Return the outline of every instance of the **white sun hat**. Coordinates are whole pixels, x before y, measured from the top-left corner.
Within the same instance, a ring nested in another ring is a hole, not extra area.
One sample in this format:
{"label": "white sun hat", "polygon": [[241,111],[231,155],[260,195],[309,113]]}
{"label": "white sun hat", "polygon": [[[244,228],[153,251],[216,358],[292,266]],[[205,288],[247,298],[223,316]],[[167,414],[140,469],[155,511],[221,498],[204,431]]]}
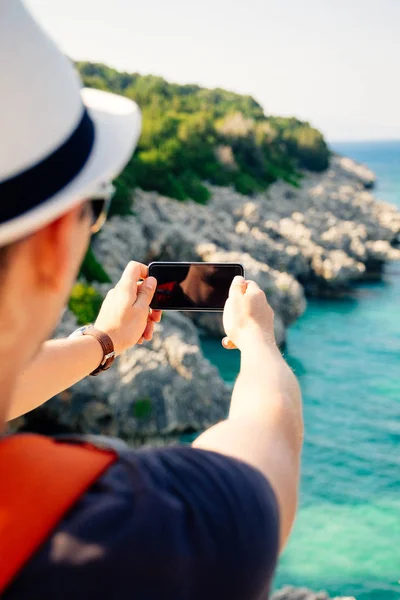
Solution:
{"label": "white sun hat", "polygon": [[61,53],[28,12],[20,0],[0,0],[0,246],[3,246],[39,229],[84,200],[96,195],[96,191],[116,177],[129,160],[138,141],[141,125],[140,111],[135,103],[124,97],[92,89],[81,89],[81,82],[70,60]]}

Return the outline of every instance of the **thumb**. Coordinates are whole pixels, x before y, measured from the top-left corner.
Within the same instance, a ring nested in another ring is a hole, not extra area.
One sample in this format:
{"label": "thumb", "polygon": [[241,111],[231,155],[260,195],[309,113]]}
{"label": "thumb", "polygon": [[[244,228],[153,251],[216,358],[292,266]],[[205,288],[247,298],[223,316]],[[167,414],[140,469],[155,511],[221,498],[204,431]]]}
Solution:
{"label": "thumb", "polygon": [[137,299],[133,306],[141,308],[148,309],[149,306],[153,298],[157,283],[156,279],[153,277],[148,277],[143,283],[138,290]]}

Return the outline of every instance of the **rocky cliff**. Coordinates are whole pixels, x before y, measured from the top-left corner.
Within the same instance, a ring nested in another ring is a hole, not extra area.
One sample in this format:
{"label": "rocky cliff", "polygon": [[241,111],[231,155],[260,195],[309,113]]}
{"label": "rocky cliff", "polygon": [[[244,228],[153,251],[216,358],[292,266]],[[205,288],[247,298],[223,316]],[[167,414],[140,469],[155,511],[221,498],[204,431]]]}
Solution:
{"label": "rocky cliff", "polygon": [[[160,259],[173,260],[237,261],[243,263],[248,277],[256,280],[265,291],[276,313],[277,335],[280,344],[284,341],[285,328],[303,313],[305,306],[305,294],[343,294],[354,281],[369,275],[379,275],[383,264],[389,260],[400,259],[400,251],[392,246],[400,232],[400,215],[394,206],[377,201],[367,189],[373,184],[374,176],[370,171],[347,158],[333,156],[330,168],[323,174],[304,173],[302,186],[298,188],[279,182],[271,186],[268,191],[253,198],[246,197],[229,188],[211,187],[212,197],[206,206],[191,202],[183,204],[150,192],[136,192],[134,205],[135,217],[113,219],[96,240],[94,248],[99,259],[113,279],[118,279],[128,256],[147,262]],[[220,335],[222,331],[220,318],[214,315],[196,316],[197,323],[212,333]]]}
{"label": "rocky cliff", "polygon": [[[115,283],[128,261],[177,260],[237,261],[243,263],[248,277],[256,280],[265,291],[276,313],[276,332],[279,343],[284,343],[286,328],[305,311],[307,294],[343,294],[353,282],[371,274],[377,275],[386,261],[400,258],[400,250],[394,247],[400,231],[400,213],[392,206],[375,200],[368,189],[373,185],[374,175],[348,159],[334,156],[329,171],[318,175],[305,172],[300,189],[279,182],[271,186],[268,191],[253,198],[246,197],[228,188],[211,187],[212,197],[207,207],[192,202],[181,203],[154,193],[136,192],[133,206],[134,216],[112,218],[93,242],[94,253]],[[152,343],[138,346],[119,358],[115,366],[100,377],[86,379],[14,425],[31,428],[46,422],[49,430],[61,429],[118,435],[134,444],[155,436],[176,436],[185,431],[197,431],[224,417],[227,411],[230,391],[220,378],[217,371],[202,355],[197,328],[187,316],[176,313],[165,314]],[[195,317],[195,323],[212,335],[222,336],[221,317],[211,314]],[[68,311],[58,329],[58,335],[68,335],[77,325]],[[104,294],[108,285],[97,286]]]}
{"label": "rocky cliff", "polygon": [[[98,377],[88,377],[31,413],[13,422],[13,429],[25,429],[48,433],[69,432],[102,434],[122,438],[132,445],[154,442],[163,444],[173,442],[180,434],[198,431],[224,418],[228,409],[230,391],[220,377],[217,370],[202,354],[197,329],[191,321],[178,313],[165,314],[156,330],[152,342],[130,349],[118,358],[112,368]],[[67,310],[56,332],[56,337],[67,337],[77,326],[75,317]]]}
{"label": "rocky cliff", "polygon": [[331,599],[327,593],[323,591],[317,593],[305,588],[296,588],[288,586],[277,592],[272,596],[271,600],[355,600],[355,597],[338,597]]}

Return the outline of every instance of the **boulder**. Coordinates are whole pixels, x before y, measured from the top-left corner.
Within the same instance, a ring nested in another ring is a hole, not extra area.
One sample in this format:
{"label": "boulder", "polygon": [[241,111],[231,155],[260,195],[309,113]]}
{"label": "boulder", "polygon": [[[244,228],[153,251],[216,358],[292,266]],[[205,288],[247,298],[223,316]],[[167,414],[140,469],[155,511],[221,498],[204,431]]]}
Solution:
{"label": "boulder", "polygon": [[[230,390],[223,382],[216,368],[203,357],[196,328],[190,320],[178,313],[166,314],[156,329],[153,341],[130,349],[118,358],[111,369],[96,377],[87,377],[68,390],[60,394],[35,411],[13,422],[13,429],[38,429],[37,425],[47,428],[47,432],[79,432],[110,435],[120,437],[132,444],[138,443],[153,436],[162,437],[178,436],[184,432],[201,430],[226,417],[230,398]],[[76,328],[75,318],[67,310],[57,330],[56,337],[65,337]]]}
{"label": "boulder", "polygon": [[376,182],[376,176],[366,165],[360,164],[349,158],[338,155],[335,155],[335,161],[337,165],[344,173],[349,175],[353,179],[358,179],[363,186],[368,189],[373,188]]}
{"label": "boulder", "polygon": [[298,588],[287,586],[282,589],[276,592],[272,595],[271,600],[355,600],[355,597],[337,597],[332,599],[326,592],[322,591],[318,592],[314,592],[306,588]]}
{"label": "boulder", "polygon": [[144,233],[143,228],[138,219],[133,216],[119,217],[121,216],[115,216],[107,222],[105,227],[94,238],[92,244],[95,255],[113,282],[118,281],[129,260],[135,260],[141,262],[146,262],[149,251],[149,243]]}
{"label": "boulder", "polygon": [[200,244],[197,249],[203,260],[213,262],[238,262],[244,265],[246,277],[255,281],[266,294],[269,302],[277,315],[286,326],[295,321],[304,312],[306,305],[303,289],[299,283],[289,273],[274,270],[266,264],[255,259],[247,253],[233,252],[222,251],[212,244]]}

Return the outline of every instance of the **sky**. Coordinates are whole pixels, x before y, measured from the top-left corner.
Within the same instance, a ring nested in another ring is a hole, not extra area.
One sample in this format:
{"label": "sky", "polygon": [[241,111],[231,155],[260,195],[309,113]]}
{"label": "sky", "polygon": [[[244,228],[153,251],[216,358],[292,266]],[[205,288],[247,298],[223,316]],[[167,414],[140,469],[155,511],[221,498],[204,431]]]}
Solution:
{"label": "sky", "polygon": [[204,0],[197,2],[189,0],[25,0],[39,21],[68,55],[75,59],[102,62],[121,70],[159,75],[177,83],[197,83],[206,87],[220,87],[253,96],[269,114],[290,115],[308,121],[323,132],[329,141],[388,139],[400,139],[400,0]]}

